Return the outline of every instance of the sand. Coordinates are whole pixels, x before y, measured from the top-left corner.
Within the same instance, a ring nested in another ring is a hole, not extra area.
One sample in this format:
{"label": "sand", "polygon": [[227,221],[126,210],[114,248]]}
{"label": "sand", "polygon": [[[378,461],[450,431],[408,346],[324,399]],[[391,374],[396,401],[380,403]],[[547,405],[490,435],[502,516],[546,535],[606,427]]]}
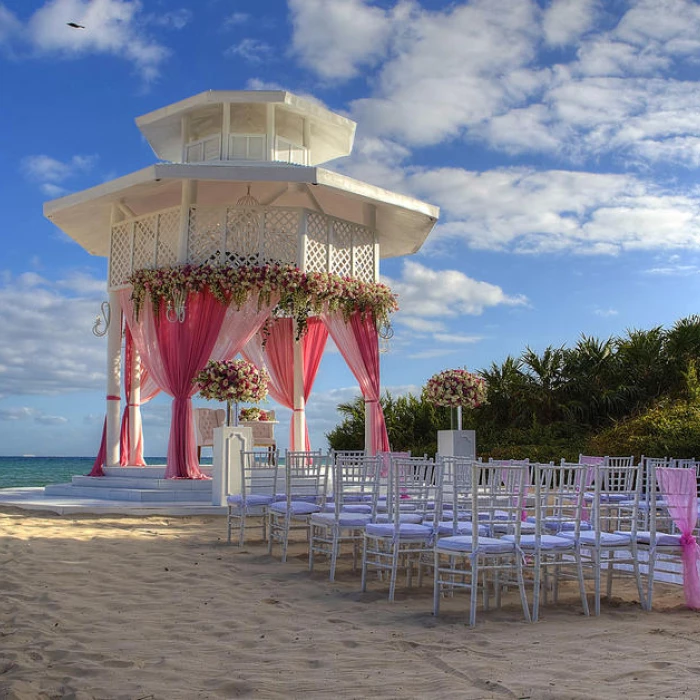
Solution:
{"label": "sand", "polygon": [[657,584],[654,612],[642,612],[634,589],[625,583],[597,617],[584,618],[574,589],[566,588],[558,604],[545,607],[537,624],[525,623],[515,597],[501,609],[480,614],[476,629],[466,626],[467,601],[463,595],[444,602],[440,618],[431,616],[432,586],[399,590],[394,604],[387,602],[385,584],[373,579],[367,593],[359,593],[359,577],[344,560],[335,583],[328,582],[325,561],[310,575],[303,542],[296,543],[287,564],[267,555],[264,545],[255,540],[242,549],[225,544],[225,517],[172,517],[60,516],[7,509],[0,511],[0,689],[1,699],[90,698],[157,700],[251,697],[256,698],[653,698],[700,698],[700,615],[684,609],[681,589],[671,584]]}

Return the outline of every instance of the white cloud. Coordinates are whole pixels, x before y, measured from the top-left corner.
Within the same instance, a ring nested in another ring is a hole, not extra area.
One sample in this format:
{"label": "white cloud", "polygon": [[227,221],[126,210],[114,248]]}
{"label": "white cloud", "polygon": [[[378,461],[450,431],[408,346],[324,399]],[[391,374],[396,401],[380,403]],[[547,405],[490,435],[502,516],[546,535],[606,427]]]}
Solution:
{"label": "white cloud", "polygon": [[593,313],[598,316],[605,318],[617,316],[619,313],[618,311],[612,308],[603,309],[599,308],[595,308]]}
{"label": "white cloud", "polygon": [[576,40],[593,26],[596,13],[599,9],[599,0],[553,0],[544,13],[543,22],[543,29],[546,42],[551,45],[558,46],[569,44]]}
{"label": "white cloud", "polygon": [[452,334],[448,333],[436,333],[434,337],[436,341],[443,343],[454,344],[471,344],[479,342],[485,338],[483,336],[475,335]]}
{"label": "white cloud", "polygon": [[246,13],[240,12],[235,12],[230,15],[224,19],[224,27],[228,28],[229,27],[237,26],[245,23],[250,19],[250,15]]}
{"label": "white cloud", "polygon": [[[143,27],[154,26],[181,30],[189,21],[192,15],[188,9],[178,9],[159,14],[143,14],[143,4],[138,0],[49,0],[36,10],[27,21],[25,25],[5,7],[0,5],[0,43],[13,48],[16,55],[27,48],[36,56],[48,56],[72,59],[93,55],[108,55],[125,60],[132,64],[145,81],[149,82],[158,77],[161,65],[171,52],[147,33]],[[70,21],[86,27],[78,30],[66,25]]]}
{"label": "white cloud", "polygon": [[429,359],[440,357],[444,357],[450,355],[455,354],[456,350],[455,349],[439,348],[435,348],[409,354],[407,355],[408,359],[418,360]]}
{"label": "white cloud", "polygon": [[40,155],[31,155],[23,158],[20,167],[25,176],[30,180],[38,183],[43,193],[50,197],[56,198],[66,194],[70,191],[62,185],[65,181],[92,170],[97,161],[97,155],[75,155],[70,160],[63,162],[49,156],[42,154]]}
{"label": "white cloud", "polygon": [[68,419],[62,416],[47,415],[38,409],[29,407],[16,407],[18,408],[0,409],[0,421],[8,422],[21,421],[30,421],[45,425],[60,425],[68,423]]}
{"label": "white cloud", "polygon": [[239,56],[250,63],[261,63],[273,55],[273,50],[270,45],[257,39],[251,38],[245,38],[237,44],[230,47],[224,52],[226,56]]}
{"label": "white cloud", "polygon": [[375,63],[386,50],[391,30],[391,17],[389,13],[362,0],[288,0],[294,30],[293,39],[293,50],[303,64],[325,79],[347,79],[355,76],[361,66]]}
{"label": "white cloud", "polygon": [[526,301],[524,297],[508,297],[498,285],[475,280],[456,270],[434,270],[414,261],[406,260],[403,265],[401,278],[397,280],[388,279],[388,283],[399,298],[400,314],[405,314],[409,317],[416,317],[432,319],[436,317],[455,317],[466,314],[471,315],[481,315],[485,308],[500,305],[523,305]]}
{"label": "white cloud", "polygon": [[105,370],[105,340],[93,337],[91,327],[101,299],[96,290],[85,290],[79,294],[61,292],[61,288],[72,289],[89,286],[83,281],[82,285],[74,281],[52,282],[35,273],[25,273],[18,276],[5,275],[0,285],[0,325],[3,329],[0,339],[0,396],[39,395],[61,394],[72,391],[103,389]]}

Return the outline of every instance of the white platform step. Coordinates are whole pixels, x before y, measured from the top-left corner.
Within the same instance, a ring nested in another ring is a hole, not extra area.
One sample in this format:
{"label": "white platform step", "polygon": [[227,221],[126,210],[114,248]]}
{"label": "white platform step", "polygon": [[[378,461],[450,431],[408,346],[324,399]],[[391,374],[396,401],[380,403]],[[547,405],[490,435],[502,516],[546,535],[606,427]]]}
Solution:
{"label": "white platform step", "polygon": [[197,502],[208,503],[212,500],[211,487],[208,491],[163,489],[113,488],[82,486],[76,486],[72,484],[54,484],[43,487],[46,496],[72,497],[103,500],[149,502]]}
{"label": "white platform step", "polygon": [[44,489],[45,495],[51,497],[66,497],[118,501],[159,503],[174,502],[208,503],[212,497],[212,482],[208,479],[165,479],[165,465],[151,467],[105,467],[105,477],[73,476],[71,483],[47,485]]}

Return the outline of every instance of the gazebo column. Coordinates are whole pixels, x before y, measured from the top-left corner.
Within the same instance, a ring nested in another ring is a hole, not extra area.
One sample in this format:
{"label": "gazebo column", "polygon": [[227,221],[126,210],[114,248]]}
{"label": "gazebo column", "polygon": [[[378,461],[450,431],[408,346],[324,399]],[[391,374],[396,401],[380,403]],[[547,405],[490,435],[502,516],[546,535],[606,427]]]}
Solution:
{"label": "gazebo column", "polygon": [[[293,423],[292,431],[294,443],[297,450],[305,450],[306,446],[305,442],[306,426],[304,392],[304,376],[302,342],[299,340],[294,340],[294,406],[292,419]],[[296,323],[293,329],[296,335]]]}
{"label": "gazebo column", "polygon": [[120,458],[121,403],[120,399],[121,355],[122,330],[121,325],[121,308],[118,294],[114,292],[109,292],[109,300],[111,315],[111,320],[108,330],[107,357],[106,412],[106,466],[119,466]]}
{"label": "gazebo column", "polygon": [[128,407],[130,415],[129,426],[129,441],[131,453],[128,457],[129,465],[132,461],[132,455],[135,453],[142,434],[140,409],[141,401],[141,368],[140,355],[134,346],[131,356],[131,367],[127,369],[131,374],[131,392],[130,403]]}

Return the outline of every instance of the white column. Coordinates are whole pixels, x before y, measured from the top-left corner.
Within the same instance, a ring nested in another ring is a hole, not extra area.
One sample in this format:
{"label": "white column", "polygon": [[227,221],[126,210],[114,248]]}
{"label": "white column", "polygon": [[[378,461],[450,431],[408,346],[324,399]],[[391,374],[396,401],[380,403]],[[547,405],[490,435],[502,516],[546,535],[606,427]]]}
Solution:
{"label": "white column", "polygon": [[[138,352],[134,347],[132,351],[132,358],[131,367],[127,370],[131,372],[131,399],[129,407],[130,415],[129,427],[130,431],[129,439],[132,453],[135,452],[138,441],[141,436],[141,416],[140,412],[141,394],[141,386],[140,382],[141,370],[140,356]],[[131,461],[131,453],[128,457],[130,463]]]}
{"label": "white column", "polygon": [[373,433],[372,430],[372,424],[370,418],[369,404],[365,401],[365,447],[364,447],[366,454],[371,454]]}
{"label": "white column", "polygon": [[224,102],[222,106],[223,111],[222,114],[222,121],[221,154],[220,156],[222,160],[229,160],[229,146],[231,106],[230,103]]}
{"label": "white column", "polygon": [[106,400],[106,466],[119,466],[120,446],[121,411],[120,391],[121,367],[121,309],[118,295],[114,292],[109,292],[109,299],[111,314],[111,318],[108,331]]}
{"label": "white column", "polygon": [[276,129],[275,122],[275,107],[273,103],[268,103],[266,113],[267,152],[267,160],[271,161],[275,160],[275,133]]}
{"label": "white column", "polygon": [[182,180],[181,207],[180,227],[178,243],[178,263],[188,263],[189,224],[189,218],[190,206],[195,202],[196,194],[196,180]]}
{"label": "white column", "polygon": [[[301,341],[294,341],[294,410],[292,418],[293,424],[293,435],[297,450],[305,450],[305,428],[306,424],[305,413],[303,363],[302,345]],[[296,334],[296,322],[294,325],[294,331]]]}

